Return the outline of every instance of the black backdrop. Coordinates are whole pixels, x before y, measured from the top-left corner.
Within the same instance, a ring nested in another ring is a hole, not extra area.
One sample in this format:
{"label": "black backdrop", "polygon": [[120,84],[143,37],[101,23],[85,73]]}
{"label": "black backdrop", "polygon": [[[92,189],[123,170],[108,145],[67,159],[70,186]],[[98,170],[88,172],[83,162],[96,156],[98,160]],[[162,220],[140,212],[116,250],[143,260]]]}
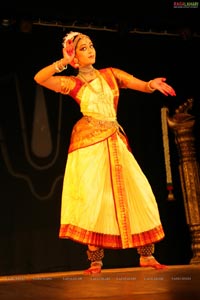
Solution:
{"label": "black backdrop", "polygon": [[[0,250],[0,275],[11,274],[62,271],[82,269],[87,266],[86,252],[86,246],[77,244],[69,240],[60,240],[58,237],[62,184],[71,130],[73,125],[80,116],[78,106],[68,96],[62,97],[50,91],[43,90],[53,143],[51,152],[47,157],[41,158],[36,157],[31,151],[31,143],[34,105],[37,94],[37,86],[33,79],[35,73],[41,68],[60,58],[62,49],[61,45],[65,30],[58,27],[51,27],[35,26],[30,33],[25,33],[18,30],[0,30],[1,46],[0,90],[1,96],[1,108],[0,112],[1,122],[1,137],[0,170],[1,182],[0,197],[1,201],[0,222],[1,245]],[[142,79],[147,80],[160,76],[166,76],[168,81],[176,90],[177,94],[176,98],[166,97],[157,92],[150,95],[122,89],[119,105],[118,119],[128,136],[134,154],[151,184],[157,200],[163,225],[166,235],[165,239],[156,246],[156,257],[163,263],[172,265],[177,264],[188,264],[192,256],[190,245],[190,237],[186,222],[178,171],[178,159],[173,134],[169,132],[175,199],[174,203],[166,200],[167,196],[161,125],[160,110],[163,105],[168,106],[172,115],[179,104],[186,101],[188,97],[194,97],[195,103],[191,113],[196,117],[197,123],[195,131],[197,144],[197,156],[199,152],[198,142],[199,138],[198,122],[199,114],[199,83],[198,74],[200,63],[199,59],[200,47],[198,37],[184,39],[180,36],[135,34],[120,34],[119,32],[95,31],[87,29],[83,31],[90,35],[94,41],[97,52],[96,68],[111,66],[123,69]],[[138,265],[138,257],[134,248],[127,250],[105,250],[104,268],[130,267]],[[59,129],[58,120],[62,121]],[[71,73],[70,67],[66,72]]]}

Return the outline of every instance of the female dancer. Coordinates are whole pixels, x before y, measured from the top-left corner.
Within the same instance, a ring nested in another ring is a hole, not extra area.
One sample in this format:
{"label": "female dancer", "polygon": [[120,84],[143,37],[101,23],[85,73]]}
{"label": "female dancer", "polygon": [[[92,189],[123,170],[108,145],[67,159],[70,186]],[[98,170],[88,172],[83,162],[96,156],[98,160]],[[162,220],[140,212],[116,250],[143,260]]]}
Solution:
{"label": "female dancer", "polygon": [[[98,70],[94,68],[96,53],[93,43],[89,36],[78,32],[70,32],[63,38],[63,57],[57,61],[39,71],[34,78],[37,83],[56,92],[71,96],[79,105],[82,116],[74,126],[72,131],[63,184],[59,238],[68,238],[88,246],[87,256],[91,266],[83,273],[88,274],[100,273],[103,264],[104,248],[120,249],[131,248],[136,248],[140,256],[140,267],[152,267],[158,269],[166,267],[157,261],[153,255],[154,251],[154,244],[164,238],[164,233],[159,214],[157,203],[149,183],[134,157],[129,146],[127,137],[123,129],[117,121],[117,111],[120,89],[125,88],[131,89],[146,93],[151,93],[156,90],[167,96],[176,96],[174,89],[166,83],[166,78],[155,78],[147,82],[137,78],[120,69],[111,67]],[[57,75],[67,68],[68,64],[77,69],[77,76]]]}

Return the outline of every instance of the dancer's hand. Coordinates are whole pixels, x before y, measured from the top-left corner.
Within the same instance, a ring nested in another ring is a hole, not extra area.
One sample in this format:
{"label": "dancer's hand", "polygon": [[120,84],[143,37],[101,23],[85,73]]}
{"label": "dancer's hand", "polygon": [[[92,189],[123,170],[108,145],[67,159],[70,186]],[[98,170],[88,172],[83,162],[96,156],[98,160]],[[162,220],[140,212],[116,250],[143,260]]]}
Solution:
{"label": "dancer's hand", "polygon": [[174,89],[170,85],[166,83],[166,78],[162,77],[158,78],[156,78],[152,80],[151,79],[150,87],[153,89],[155,89],[159,91],[166,96],[170,95],[171,96],[176,96],[176,93]]}

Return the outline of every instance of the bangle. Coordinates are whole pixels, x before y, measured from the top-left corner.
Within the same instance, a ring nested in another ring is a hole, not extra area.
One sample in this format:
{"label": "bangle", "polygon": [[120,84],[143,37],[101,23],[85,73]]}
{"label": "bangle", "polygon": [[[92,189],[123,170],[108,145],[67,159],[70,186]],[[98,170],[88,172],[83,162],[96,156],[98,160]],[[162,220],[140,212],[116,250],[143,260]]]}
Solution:
{"label": "bangle", "polygon": [[66,68],[67,70],[67,64],[65,67],[62,63],[63,59],[60,60],[55,62],[54,63],[54,67],[56,72],[59,73],[65,70]]}
{"label": "bangle", "polygon": [[150,80],[147,84],[147,86],[150,92],[153,92],[157,89],[152,88],[151,85],[152,80]]}

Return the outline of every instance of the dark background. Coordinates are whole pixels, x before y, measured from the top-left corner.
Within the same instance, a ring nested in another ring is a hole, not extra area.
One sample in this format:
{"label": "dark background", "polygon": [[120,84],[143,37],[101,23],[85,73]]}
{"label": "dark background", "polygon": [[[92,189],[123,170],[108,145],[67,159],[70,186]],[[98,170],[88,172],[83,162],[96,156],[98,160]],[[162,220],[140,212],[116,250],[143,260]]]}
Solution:
{"label": "dark background", "polygon": [[[58,0],[57,6],[44,8],[36,7],[30,3],[25,5],[9,2],[1,6],[1,25],[0,30],[1,48],[0,91],[1,95],[0,128],[1,151],[0,156],[0,172],[1,180],[0,197],[1,201],[0,222],[1,245],[0,250],[0,275],[11,274],[75,270],[87,267],[86,246],[58,238],[62,183],[72,126],[80,116],[78,105],[70,98],[61,96],[47,90],[43,90],[46,103],[53,144],[51,154],[43,159],[36,157],[31,150],[31,143],[34,105],[37,94],[37,86],[33,79],[37,70],[61,58],[62,38],[70,30],[87,33],[93,39],[97,54],[96,68],[111,66],[123,69],[142,79],[147,80],[164,75],[177,92],[176,98],[166,97],[157,92],[150,95],[122,89],[119,104],[118,120],[128,135],[134,155],[148,178],[157,199],[161,217],[166,236],[164,240],[157,245],[155,256],[163,263],[172,265],[189,263],[192,256],[190,245],[190,237],[185,218],[185,214],[178,170],[179,163],[173,133],[169,131],[172,170],[174,187],[175,201],[171,202],[167,201],[167,196],[160,112],[165,104],[173,115],[177,107],[191,97],[195,100],[190,113],[196,117],[194,132],[196,140],[197,157],[199,161],[199,131],[200,93],[199,94],[200,39],[199,8],[194,9],[184,8],[174,9],[174,2],[142,3],[135,6],[123,14],[124,5],[120,15],[110,13],[95,16],[94,12],[83,13],[80,6],[73,10]],[[112,268],[138,266],[138,257],[135,249],[105,251],[104,268]],[[71,70],[67,68],[66,74],[70,74]],[[101,7],[94,10],[100,13]],[[62,121],[59,129],[58,120]],[[71,14],[72,10],[78,14]]]}

